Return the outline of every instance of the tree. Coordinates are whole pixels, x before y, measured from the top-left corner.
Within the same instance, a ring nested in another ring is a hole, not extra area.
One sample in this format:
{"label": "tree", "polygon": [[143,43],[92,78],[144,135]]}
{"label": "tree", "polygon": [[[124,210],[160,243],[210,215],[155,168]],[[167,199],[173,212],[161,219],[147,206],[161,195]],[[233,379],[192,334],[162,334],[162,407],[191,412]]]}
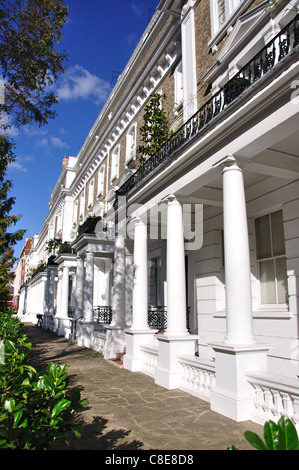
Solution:
{"label": "tree", "polygon": [[[159,149],[165,145],[169,137],[169,130],[168,121],[166,113],[162,108],[161,104],[162,96],[158,93],[154,93],[151,97],[149,104],[145,107],[145,111],[143,119],[143,123],[140,129],[141,138],[141,144],[139,147],[139,152],[143,155],[138,159],[143,162],[149,157],[156,153]],[[162,98],[166,99],[165,94]]]}
{"label": "tree", "polygon": [[24,237],[25,230],[18,230],[14,232],[8,231],[20,220],[20,216],[10,215],[12,207],[15,202],[15,198],[9,196],[12,186],[11,180],[5,180],[6,169],[9,163],[14,160],[14,155],[13,150],[14,144],[6,137],[0,135],[0,300],[6,302],[10,299],[10,294],[8,286],[10,281],[13,279],[12,268],[15,260],[13,246]]}
{"label": "tree", "polygon": [[9,194],[12,188],[12,181],[5,179],[8,165],[15,160],[14,145],[13,141],[9,139],[6,132],[9,127],[14,126],[18,128],[23,125],[30,124],[43,125],[56,116],[53,106],[57,103],[57,99],[51,87],[64,71],[64,66],[67,56],[64,50],[59,52],[56,47],[62,37],[62,28],[68,17],[68,9],[63,0],[1,0],[0,9],[0,77],[1,81],[0,98],[0,129],[3,133],[0,137],[0,300],[7,299],[8,293],[7,285],[12,276],[10,270],[14,262],[14,245],[23,238],[25,231],[20,229],[14,232],[8,231],[19,221],[21,216],[9,215],[16,199]]}
{"label": "tree", "polygon": [[[62,37],[62,27],[67,20],[68,12],[68,7],[63,4],[63,0],[2,0],[0,6],[0,74],[4,83],[5,91],[5,98],[0,105],[0,116],[9,116],[10,124],[18,127],[25,124],[36,123],[40,125],[46,124],[49,119],[55,117],[56,113],[52,110],[52,106],[57,103],[57,99],[51,87],[60,74],[64,72],[64,66],[67,56],[64,51],[58,52],[55,48]],[[2,119],[1,128],[8,124]]]}

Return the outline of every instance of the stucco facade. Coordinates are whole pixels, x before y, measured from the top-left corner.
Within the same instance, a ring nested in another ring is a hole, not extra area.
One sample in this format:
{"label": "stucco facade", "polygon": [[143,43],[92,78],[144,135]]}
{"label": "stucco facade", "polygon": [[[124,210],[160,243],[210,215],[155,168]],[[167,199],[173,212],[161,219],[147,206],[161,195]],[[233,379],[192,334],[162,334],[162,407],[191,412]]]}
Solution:
{"label": "stucco facade", "polygon": [[[260,423],[286,414],[299,424],[298,350],[299,243],[298,62],[299,23],[296,0],[274,9],[261,1],[224,2],[212,0],[161,0],[151,21],[77,156],[64,160],[62,173],[54,189],[45,221],[31,254],[44,267],[28,281],[28,294],[40,300],[31,303],[44,317],[43,326],[98,351],[108,360],[121,357],[125,368],[150,375],[157,384],[167,388],[179,388],[210,402],[212,409],[237,421],[251,419]],[[142,165],[139,161],[140,128],[146,104],[154,92],[160,92],[172,134],[166,145]],[[66,243],[50,253],[45,249],[54,238]]]}

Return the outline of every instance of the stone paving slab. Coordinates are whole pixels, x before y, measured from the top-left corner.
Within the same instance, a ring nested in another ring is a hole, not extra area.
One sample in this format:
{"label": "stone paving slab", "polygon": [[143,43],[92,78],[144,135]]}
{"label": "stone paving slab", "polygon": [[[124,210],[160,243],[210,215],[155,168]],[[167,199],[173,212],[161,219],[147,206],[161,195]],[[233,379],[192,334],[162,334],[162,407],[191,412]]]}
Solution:
{"label": "stone paving slab", "polygon": [[[32,361],[35,366],[46,367],[49,362],[67,363],[72,386],[80,389],[82,398],[87,399],[90,403],[78,416],[84,427],[81,439],[75,439],[71,444],[71,449],[81,450],[225,450],[232,444],[241,450],[252,450],[243,436],[244,431],[250,430],[262,435],[262,427],[252,422],[237,423],[210,410],[208,403],[179,390],[167,390],[155,384],[153,379],[141,373],[132,373],[106,360],[98,353],[92,350],[80,347],[72,342],[32,325],[25,325],[25,332],[33,345]],[[65,449],[56,444],[55,449]]]}

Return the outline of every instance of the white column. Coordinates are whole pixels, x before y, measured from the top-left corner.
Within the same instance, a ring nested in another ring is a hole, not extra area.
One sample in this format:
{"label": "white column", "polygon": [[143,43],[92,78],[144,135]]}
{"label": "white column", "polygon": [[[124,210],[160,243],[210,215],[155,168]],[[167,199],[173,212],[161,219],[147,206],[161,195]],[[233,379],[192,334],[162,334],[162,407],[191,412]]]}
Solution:
{"label": "white column", "polygon": [[143,354],[141,348],[142,344],[151,344],[153,335],[158,332],[148,327],[148,284],[147,239],[147,225],[139,218],[135,218],[134,241],[134,270],[133,293],[133,318],[131,328],[126,330],[126,354],[123,361],[124,368],[133,371],[137,371],[141,370],[143,361]]}
{"label": "white column", "polygon": [[62,277],[62,285],[61,300],[60,317],[64,319],[68,319],[68,307],[69,287],[69,267],[65,266],[63,266]]}
{"label": "white column", "polygon": [[241,168],[237,165],[236,160],[232,157],[228,157],[222,165],[223,177],[223,201],[224,235],[225,269],[226,295],[227,329],[225,344],[251,344],[255,342],[253,334],[251,279],[248,234],[247,217],[243,175]]}
{"label": "white column", "polygon": [[125,240],[119,233],[115,240],[115,245],[113,265],[113,280],[111,304],[112,310],[112,322],[107,328],[107,333],[104,351],[104,359],[116,358],[119,354],[123,354],[125,350],[125,276],[126,272],[125,253]]}
{"label": "white column", "polygon": [[94,278],[94,253],[90,252],[87,252],[86,255],[85,281],[84,286],[84,322],[93,322],[93,300]]}
{"label": "white column", "polygon": [[144,330],[149,329],[148,324],[148,274],[147,251],[147,225],[140,219],[136,219],[135,222],[134,251],[134,268],[133,301],[133,316],[132,329]]}
{"label": "white column", "polygon": [[60,317],[61,305],[62,286],[62,273],[61,269],[58,269],[58,279],[57,288],[57,292],[56,315],[58,317]]}
{"label": "white column", "polygon": [[184,234],[182,206],[174,196],[168,196],[167,220],[167,297],[168,301],[167,314],[167,329],[166,334],[169,336],[187,334],[186,319],[186,290],[185,267]]}
{"label": "white column", "polygon": [[46,306],[44,322],[44,328],[47,329],[52,329],[52,318],[54,311],[54,273],[53,269],[49,269],[47,277],[46,294]]}
{"label": "white column", "polygon": [[78,319],[82,317],[83,315],[83,307],[84,285],[84,261],[79,255],[77,258],[76,280],[75,306],[75,318]]}
{"label": "white column", "polygon": [[215,363],[216,383],[214,388],[211,392],[211,409],[236,421],[242,421],[250,419],[256,393],[247,380],[247,372],[252,370],[267,372],[267,353],[270,346],[256,343],[253,333],[250,262],[245,194],[242,170],[238,165],[234,157],[230,156],[221,162],[223,177],[223,206],[224,228],[225,270],[226,294],[226,315],[227,319],[226,336],[223,342],[218,344],[211,344],[215,352]]}
{"label": "white column", "polygon": [[185,267],[184,234],[182,207],[174,195],[165,198],[168,202],[167,215],[167,328],[165,334],[157,334],[158,348],[158,362],[155,374],[155,383],[169,389],[174,389],[179,387],[183,373],[183,369],[178,359],[179,356],[184,354],[191,355],[195,355],[195,343],[197,336],[188,334],[186,323],[186,290]]}
{"label": "white column", "polygon": [[121,236],[117,236],[115,240],[115,247],[113,269],[113,279],[112,302],[112,321],[111,326],[118,327],[125,327],[125,239]]}

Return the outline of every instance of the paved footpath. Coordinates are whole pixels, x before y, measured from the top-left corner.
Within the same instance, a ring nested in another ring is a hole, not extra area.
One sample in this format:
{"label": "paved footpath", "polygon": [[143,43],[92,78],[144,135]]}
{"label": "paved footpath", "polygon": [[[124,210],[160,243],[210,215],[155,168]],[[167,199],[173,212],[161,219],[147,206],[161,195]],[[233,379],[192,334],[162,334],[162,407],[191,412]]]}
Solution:
{"label": "paved footpath", "polygon": [[[179,390],[167,390],[155,384],[153,379],[141,373],[132,373],[106,360],[98,353],[92,350],[80,347],[75,344],[33,325],[25,325],[25,332],[33,345],[33,365],[44,367],[52,361],[68,365],[71,386],[81,389],[81,397],[89,401],[89,405],[79,413],[78,419],[83,423],[84,427],[81,439],[74,439],[70,449],[82,450],[226,450],[228,446],[234,445],[241,450],[252,450],[242,434],[247,430],[252,430],[262,436],[263,427],[251,422],[237,423],[210,410],[208,403]],[[64,448],[57,446],[58,450]]]}

